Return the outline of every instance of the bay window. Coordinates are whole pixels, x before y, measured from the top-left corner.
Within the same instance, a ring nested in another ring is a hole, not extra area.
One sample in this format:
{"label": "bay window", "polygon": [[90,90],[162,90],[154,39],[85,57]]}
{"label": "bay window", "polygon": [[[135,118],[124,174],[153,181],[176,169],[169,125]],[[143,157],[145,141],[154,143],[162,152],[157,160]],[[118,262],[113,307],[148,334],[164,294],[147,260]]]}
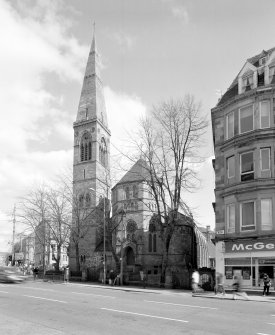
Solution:
{"label": "bay window", "polygon": [[261,148],[260,151],[260,160],[261,170],[263,171],[270,170],[270,148]]}
{"label": "bay window", "polygon": [[227,233],[234,233],[235,231],[235,204],[228,204],[230,205],[226,205],[226,225]]}
{"label": "bay window", "polygon": [[272,199],[261,199],[261,229],[264,230],[271,230],[272,228]]}
{"label": "bay window", "polygon": [[240,134],[251,131],[254,129],[254,110],[253,105],[250,105],[239,109],[239,132]]}
{"label": "bay window", "polygon": [[247,152],[240,155],[240,165],[241,181],[253,180],[254,178],[254,158],[253,151],[249,151],[251,152]]}
{"label": "bay window", "polygon": [[261,128],[266,128],[270,127],[270,101],[266,100],[267,101],[262,101],[260,104],[260,124]]}
{"label": "bay window", "polygon": [[253,201],[248,201],[240,204],[240,217],[241,227],[241,231],[248,231],[255,230],[256,224],[256,215],[255,202]]}
{"label": "bay window", "polygon": [[233,156],[227,158],[227,178],[229,179],[235,177],[235,157]]}

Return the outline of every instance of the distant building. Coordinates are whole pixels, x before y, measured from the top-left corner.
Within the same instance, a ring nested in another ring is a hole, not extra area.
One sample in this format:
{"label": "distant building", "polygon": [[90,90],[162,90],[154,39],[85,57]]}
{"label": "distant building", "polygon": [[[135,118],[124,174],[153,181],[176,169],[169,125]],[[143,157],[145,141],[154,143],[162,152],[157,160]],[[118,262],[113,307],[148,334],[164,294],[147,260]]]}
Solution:
{"label": "distant building", "polygon": [[275,47],[248,59],[242,67],[225,94],[221,98],[216,107],[212,109],[212,123],[215,158],[213,165],[215,172],[215,192],[216,200],[214,205],[216,220],[216,271],[225,274],[226,284],[232,284],[234,275],[240,274],[244,280],[244,284],[248,286],[258,286],[264,273],[267,273],[274,283],[275,271],[275,149]]}
{"label": "distant building", "polygon": [[7,252],[0,252],[0,266],[4,266],[8,265],[8,259],[9,253]]}
{"label": "distant building", "polygon": [[24,256],[23,260],[23,264],[28,266],[34,264],[34,249],[35,243],[34,234],[30,234],[30,235],[24,237],[21,242],[21,252],[22,252]]}

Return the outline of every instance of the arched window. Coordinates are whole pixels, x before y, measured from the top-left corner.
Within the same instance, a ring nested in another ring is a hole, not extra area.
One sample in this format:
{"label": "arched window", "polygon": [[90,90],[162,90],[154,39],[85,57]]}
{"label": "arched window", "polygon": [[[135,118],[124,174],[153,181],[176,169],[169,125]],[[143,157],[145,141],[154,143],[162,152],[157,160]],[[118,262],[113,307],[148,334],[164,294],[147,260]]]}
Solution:
{"label": "arched window", "polygon": [[130,191],[128,185],[125,189],[126,197],[127,200],[130,199]]}
{"label": "arched window", "polygon": [[156,234],[153,234],[153,252],[156,252],[157,250],[156,238]]}
{"label": "arched window", "polygon": [[90,207],[91,203],[91,198],[89,193],[87,193],[86,196],[86,207]]}
{"label": "arched window", "polygon": [[104,167],[107,165],[107,148],[106,143],[103,137],[101,140],[99,151],[99,159],[101,163]]}
{"label": "arched window", "polygon": [[84,196],[82,193],[79,197],[79,204],[80,208],[83,208],[84,204]]}
{"label": "arched window", "polygon": [[148,245],[148,251],[151,252],[152,252],[152,235],[150,232],[149,236]]}
{"label": "arched window", "polygon": [[87,133],[85,133],[82,138],[80,148],[80,157],[81,161],[87,161],[92,159],[92,145],[91,136]]}

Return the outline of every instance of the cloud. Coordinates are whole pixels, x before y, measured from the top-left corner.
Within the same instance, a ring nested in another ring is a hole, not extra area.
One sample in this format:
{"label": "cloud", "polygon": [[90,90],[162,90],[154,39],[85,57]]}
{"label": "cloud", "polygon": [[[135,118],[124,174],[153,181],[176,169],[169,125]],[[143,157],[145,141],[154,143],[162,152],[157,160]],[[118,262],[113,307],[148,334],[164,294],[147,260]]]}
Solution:
{"label": "cloud", "polygon": [[171,9],[173,16],[181,20],[183,23],[188,24],[189,22],[189,15],[187,9],[183,6],[173,6]]}
{"label": "cloud", "polygon": [[[88,46],[81,45],[70,33],[72,13],[66,17],[65,12],[70,10],[64,1],[17,1],[12,2],[0,0],[0,36],[2,49],[0,67],[0,145],[1,149],[0,172],[0,198],[2,214],[11,209],[20,196],[27,192],[29,187],[35,183],[53,178],[67,165],[72,165],[72,144],[73,138],[71,117],[64,106],[64,99],[55,88],[59,85],[69,85],[76,82],[80,84],[83,76],[83,64],[85,64],[88,52]],[[10,229],[6,229],[0,221],[1,237],[0,244],[1,248]],[[58,135],[61,143],[56,144]],[[59,149],[55,148],[59,144]]]}
{"label": "cloud", "polygon": [[124,51],[124,52],[133,48],[135,40],[135,38],[134,38],[128,34],[124,33],[126,32],[119,31],[121,32],[115,32],[110,34],[111,38],[118,44],[122,51]]}

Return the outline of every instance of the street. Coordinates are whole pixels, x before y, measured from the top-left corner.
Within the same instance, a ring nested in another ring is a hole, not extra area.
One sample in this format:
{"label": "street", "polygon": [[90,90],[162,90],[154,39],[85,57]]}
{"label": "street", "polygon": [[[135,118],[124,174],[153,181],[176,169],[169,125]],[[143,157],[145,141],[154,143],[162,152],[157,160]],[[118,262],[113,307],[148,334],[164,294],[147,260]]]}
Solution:
{"label": "street", "polygon": [[78,334],[168,334],[214,334],[271,335],[275,333],[275,303],[269,303],[254,301],[211,299],[192,297],[191,292],[163,291],[156,290],[154,293],[144,292],[127,291],[82,284],[74,284],[54,283],[38,281],[31,281],[21,284],[0,284],[0,335],[17,334],[23,335],[32,333],[37,335]]}

